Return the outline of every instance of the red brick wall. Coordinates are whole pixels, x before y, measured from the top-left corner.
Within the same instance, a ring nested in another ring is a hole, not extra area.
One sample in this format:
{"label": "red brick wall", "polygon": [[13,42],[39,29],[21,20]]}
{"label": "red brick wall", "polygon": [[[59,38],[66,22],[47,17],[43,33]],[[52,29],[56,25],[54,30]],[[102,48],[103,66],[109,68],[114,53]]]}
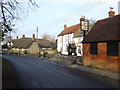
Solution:
{"label": "red brick wall", "polygon": [[90,54],[90,44],[88,44],[84,43],[83,46],[83,64],[86,66],[92,66],[96,68],[108,70],[112,71],[117,72],[119,71],[120,73],[120,41],[119,44],[119,56],[107,56],[107,44],[105,43],[98,43],[98,55],[94,55]]}

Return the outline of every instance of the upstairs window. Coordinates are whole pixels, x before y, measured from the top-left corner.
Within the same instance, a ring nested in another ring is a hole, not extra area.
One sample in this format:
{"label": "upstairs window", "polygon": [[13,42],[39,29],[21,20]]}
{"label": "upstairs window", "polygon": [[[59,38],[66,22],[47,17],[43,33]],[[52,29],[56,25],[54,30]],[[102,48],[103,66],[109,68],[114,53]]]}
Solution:
{"label": "upstairs window", "polygon": [[108,42],[107,45],[107,55],[110,56],[118,56],[118,42]]}
{"label": "upstairs window", "polygon": [[97,55],[98,53],[98,43],[90,43],[90,54],[92,54]]}

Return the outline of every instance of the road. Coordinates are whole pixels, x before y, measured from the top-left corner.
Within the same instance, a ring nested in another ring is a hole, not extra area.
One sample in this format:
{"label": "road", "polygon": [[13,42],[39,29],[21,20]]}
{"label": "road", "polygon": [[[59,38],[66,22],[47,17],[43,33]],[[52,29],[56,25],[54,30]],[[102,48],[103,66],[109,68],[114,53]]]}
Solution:
{"label": "road", "polygon": [[70,69],[50,61],[40,59],[39,57],[29,57],[23,56],[7,55],[3,55],[4,58],[8,59],[8,61],[12,64],[15,69],[17,77],[17,81],[19,89],[20,88],[108,88],[112,87],[101,82],[96,79],[94,79],[91,77],[87,75],[86,75],[82,72]]}

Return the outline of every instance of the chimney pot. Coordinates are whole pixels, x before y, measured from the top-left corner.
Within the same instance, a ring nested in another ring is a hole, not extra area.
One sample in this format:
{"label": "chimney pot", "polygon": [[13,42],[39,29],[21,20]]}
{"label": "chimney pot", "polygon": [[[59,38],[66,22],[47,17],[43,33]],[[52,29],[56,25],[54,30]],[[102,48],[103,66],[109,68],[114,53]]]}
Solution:
{"label": "chimney pot", "polygon": [[16,39],[18,39],[18,36],[16,36]]}
{"label": "chimney pot", "polygon": [[110,17],[115,16],[115,12],[114,12],[112,7],[110,7],[110,11],[108,12],[109,16]]}
{"label": "chimney pot", "polygon": [[64,29],[68,28],[67,27],[67,25],[64,25]]}
{"label": "chimney pot", "polygon": [[25,35],[23,33],[22,38],[25,38]]}
{"label": "chimney pot", "polygon": [[35,40],[35,34],[32,35],[32,40]]}

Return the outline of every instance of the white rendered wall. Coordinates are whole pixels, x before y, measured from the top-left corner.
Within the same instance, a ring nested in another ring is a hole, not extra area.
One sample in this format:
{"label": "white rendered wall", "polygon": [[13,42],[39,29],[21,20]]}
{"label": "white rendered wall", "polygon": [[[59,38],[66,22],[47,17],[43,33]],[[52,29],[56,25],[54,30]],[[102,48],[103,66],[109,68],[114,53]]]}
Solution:
{"label": "white rendered wall", "polygon": [[61,52],[62,48],[62,44],[63,40],[62,42],[62,36],[58,36],[60,37],[57,37],[57,48],[58,52]]}
{"label": "white rendered wall", "polygon": [[[83,37],[72,38],[74,37],[74,36],[73,32],[72,34],[68,34],[61,36],[57,37],[58,42],[57,43],[57,49],[59,53],[61,51],[62,54],[67,55],[68,55],[67,46],[69,43],[75,42],[76,46],[76,50],[77,56],[82,56],[83,54],[83,47],[81,41],[82,43]],[[79,52],[78,53],[78,51],[79,51]]]}

